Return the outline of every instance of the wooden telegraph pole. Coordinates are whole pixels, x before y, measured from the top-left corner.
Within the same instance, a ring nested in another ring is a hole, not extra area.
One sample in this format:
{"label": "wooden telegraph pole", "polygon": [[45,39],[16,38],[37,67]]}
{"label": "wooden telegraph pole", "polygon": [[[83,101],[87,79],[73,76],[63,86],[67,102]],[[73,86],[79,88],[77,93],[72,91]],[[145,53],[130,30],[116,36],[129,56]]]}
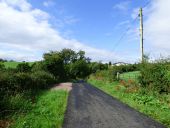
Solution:
{"label": "wooden telegraph pole", "polygon": [[144,55],[143,42],[143,18],[142,9],[141,7],[139,11],[140,23],[140,40],[141,54],[141,60],[143,63],[144,59]]}

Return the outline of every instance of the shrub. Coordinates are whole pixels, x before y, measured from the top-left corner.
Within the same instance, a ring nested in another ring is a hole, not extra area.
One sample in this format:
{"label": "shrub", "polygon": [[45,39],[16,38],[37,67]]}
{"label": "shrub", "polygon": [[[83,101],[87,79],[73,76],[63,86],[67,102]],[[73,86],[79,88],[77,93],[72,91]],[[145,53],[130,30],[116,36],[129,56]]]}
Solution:
{"label": "shrub", "polygon": [[31,74],[32,84],[32,88],[35,89],[44,89],[50,87],[50,85],[55,84],[53,83],[57,82],[57,79],[51,74],[47,72],[43,71],[37,71],[32,73]]}
{"label": "shrub", "polygon": [[4,70],[5,69],[5,65],[4,64],[0,62],[0,70]]}
{"label": "shrub", "polygon": [[29,63],[24,63],[26,62],[18,64],[16,68],[18,72],[30,72],[31,70],[31,66],[29,66]]}
{"label": "shrub", "polygon": [[121,73],[125,72],[138,71],[140,66],[140,64],[130,64],[126,65],[114,66],[113,67],[114,72],[118,72]]}
{"label": "shrub", "polygon": [[72,75],[73,73],[73,77],[76,78],[76,77],[81,78],[86,78],[90,73],[90,69],[88,63],[84,60],[77,60],[76,62],[71,64],[71,66],[70,71]]}
{"label": "shrub", "polygon": [[0,89],[1,97],[4,93],[8,93],[8,90],[15,90],[16,87],[15,82],[15,78],[13,74],[14,73],[12,73],[8,71],[0,71],[0,75],[1,73],[0,78]]}
{"label": "shrub", "polygon": [[47,71],[46,66],[45,68],[45,63],[42,61],[38,61],[40,62],[36,62],[32,65],[31,70],[32,72],[39,71],[43,71],[41,70]]}
{"label": "shrub", "polygon": [[158,61],[160,62],[152,63],[148,63],[146,60],[141,66],[141,72],[140,70],[141,75],[139,77],[139,81],[142,86],[152,90],[153,88],[153,90],[157,90],[159,93],[164,92],[170,92],[170,80],[168,76],[168,71],[167,66],[163,63],[165,62]]}
{"label": "shrub", "polygon": [[110,82],[114,82],[112,81],[116,80],[116,75],[113,74],[115,73],[111,70],[103,70],[101,71],[97,71],[94,75],[96,78],[97,79],[101,80],[104,79]]}
{"label": "shrub", "polygon": [[24,90],[28,90],[33,88],[32,81],[31,76],[30,78],[30,73],[20,72],[19,72],[14,75],[15,79],[15,84],[19,90],[19,91]]}
{"label": "shrub", "polygon": [[64,78],[64,73],[65,75],[64,70],[64,64],[63,59],[58,52],[52,52],[44,54],[44,65],[46,69],[56,77],[60,77],[58,78],[62,79]]}

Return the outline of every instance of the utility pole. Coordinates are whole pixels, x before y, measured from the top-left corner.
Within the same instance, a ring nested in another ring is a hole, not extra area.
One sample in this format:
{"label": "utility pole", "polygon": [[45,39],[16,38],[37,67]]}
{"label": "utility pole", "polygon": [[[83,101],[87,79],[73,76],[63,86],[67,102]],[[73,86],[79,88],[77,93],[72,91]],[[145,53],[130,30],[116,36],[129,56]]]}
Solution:
{"label": "utility pole", "polygon": [[142,9],[141,7],[139,11],[140,23],[140,40],[141,54],[141,60],[143,63],[144,58],[144,54],[143,45],[143,18]]}

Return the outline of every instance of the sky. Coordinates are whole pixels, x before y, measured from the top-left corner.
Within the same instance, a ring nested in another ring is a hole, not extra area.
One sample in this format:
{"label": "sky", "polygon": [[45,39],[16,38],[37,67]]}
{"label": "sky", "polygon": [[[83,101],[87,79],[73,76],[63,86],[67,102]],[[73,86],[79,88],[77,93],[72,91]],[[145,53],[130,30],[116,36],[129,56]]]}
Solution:
{"label": "sky", "polygon": [[170,16],[169,14],[170,10],[169,6],[170,4],[170,0],[96,0],[22,0],[0,0],[0,58],[16,60],[17,61],[34,61],[41,60],[44,53],[51,51],[58,51],[64,48],[70,48],[76,51],[83,50],[86,52],[86,56],[90,57],[94,61],[108,62],[109,61],[116,62],[120,61],[132,63],[140,61],[141,56],[140,51],[139,24],[139,19],[138,15],[140,7],[143,7],[144,29],[144,50],[152,59],[157,58],[161,55],[166,56],[170,55]]}

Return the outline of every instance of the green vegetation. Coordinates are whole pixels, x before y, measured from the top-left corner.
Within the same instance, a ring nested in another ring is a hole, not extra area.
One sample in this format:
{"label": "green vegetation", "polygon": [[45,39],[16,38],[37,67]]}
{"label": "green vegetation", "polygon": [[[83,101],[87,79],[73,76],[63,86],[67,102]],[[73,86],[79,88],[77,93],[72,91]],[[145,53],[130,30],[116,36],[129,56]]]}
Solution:
{"label": "green vegetation", "polygon": [[[170,128],[170,75],[168,69],[169,71],[169,64],[170,63],[165,60],[162,59],[151,63],[147,60],[145,60],[142,64],[134,65],[137,67],[133,68],[134,67],[133,65],[115,66],[111,68],[108,70],[103,71],[99,71],[90,76],[89,80],[87,81],[89,82],[98,88],[115,97],[119,99],[123,102],[145,114],[164,124],[165,125]],[[117,72],[121,72],[120,79],[117,79]],[[134,69],[133,72],[126,72],[129,71],[133,71],[130,69]]]}
{"label": "green vegetation", "polygon": [[[10,62],[9,60],[8,62],[4,62],[5,67],[8,68],[16,68],[18,64],[24,63],[22,62],[18,62],[12,61]],[[30,67],[34,62],[29,62]]]}
{"label": "green vegetation", "polygon": [[30,109],[31,107],[31,110],[24,112],[26,113],[22,113],[23,111],[21,110],[19,118],[17,113],[16,115],[15,115],[11,118],[16,121],[14,121],[12,126],[10,127],[15,128],[24,128],[28,127],[35,128],[39,127],[40,128],[61,128],[64,119],[64,115],[66,108],[66,104],[67,100],[68,92],[60,90],[57,91],[53,90],[52,91],[48,91],[42,92],[36,97],[35,96],[36,103],[34,104],[30,102],[25,104],[19,102],[21,102],[22,101],[17,101],[22,105],[19,107],[26,107],[26,109]]}
{"label": "green vegetation", "polygon": [[151,92],[146,90],[148,89],[141,88],[131,81],[128,82],[128,83],[124,81],[118,82],[111,82],[107,80],[107,77],[103,77],[103,79],[102,80],[97,78],[96,76],[92,75],[88,81],[90,83],[96,87],[102,90],[110,95],[115,97],[132,107],[143,113],[144,113],[149,116],[162,123],[168,127],[170,128],[170,94],[161,94],[161,95],[155,92]]}
{"label": "green vegetation", "polygon": [[125,81],[131,80],[138,81],[138,76],[139,78],[140,72],[138,71],[133,71],[131,72],[127,72],[120,74],[120,79],[123,80],[127,80]]}
{"label": "green vegetation", "polygon": [[148,60],[145,60],[141,66],[140,71],[139,80],[139,84],[140,82],[141,86],[146,88],[151,91],[158,91],[160,93],[170,93],[170,79],[168,70],[167,63],[166,61],[161,59],[162,60],[159,60],[154,63],[149,63]]}
{"label": "green vegetation", "polygon": [[76,80],[77,79],[84,79],[88,77],[92,72],[101,71],[99,70],[107,69],[107,64],[97,63],[91,63],[89,58],[85,57],[85,51],[80,51],[76,52],[70,49],[64,49],[60,51],[52,51],[43,55],[43,60],[38,62],[31,63],[23,62],[9,62],[6,60],[0,59],[0,99],[1,97],[0,104],[0,128],[1,126],[1,122],[6,123],[13,124],[13,127],[19,127],[17,128],[28,127],[43,127],[47,128],[56,127],[61,127],[63,119],[66,102],[66,92],[62,92],[56,91],[57,92],[46,91],[50,88],[55,84],[60,82]]}

